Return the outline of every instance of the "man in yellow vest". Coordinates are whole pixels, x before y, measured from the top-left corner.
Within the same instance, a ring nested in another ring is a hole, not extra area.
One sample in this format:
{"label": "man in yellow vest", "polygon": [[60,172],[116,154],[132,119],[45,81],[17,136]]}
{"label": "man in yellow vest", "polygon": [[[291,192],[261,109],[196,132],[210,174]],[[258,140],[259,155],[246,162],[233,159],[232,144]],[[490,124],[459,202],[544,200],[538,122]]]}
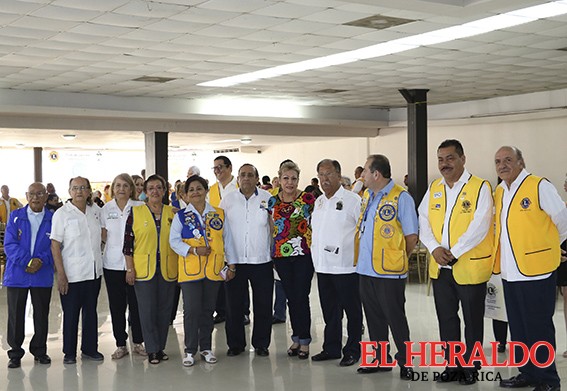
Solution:
{"label": "man in yellow vest", "polygon": [[15,210],[23,207],[20,201],[15,198],[11,198],[9,195],[9,189],[7,185],[3,185],[1,188],[0,205],[0,222],[6,224],[8,220],[10,213]]}
{"label": "man in yellow vest", "polygon": [[[552,345],[555,352],[555,330],[552,317],[555,307],[556,271],[561,258],[560,243],[567,238],[567,210],[555,187],[546,179],[529,174],[525,169],[525,164],[520,149],[506,146],[500,148],[495,155],[496,173],[503,181],[495,190],[495,204],[496,236],[494,248],[495,260],[495,273],[501,273],[507,312],[512,340],[525,343],[530,349],[537,341],[545,341]],[[545,368],[539,368],[530,360],[524,366],[519,368],[520,374],[500,382],[500,387],[511,388],[527,387],[534,384],[537,391],[560,390],[560,381],[553,358],[547,349],[538,348],[535,355],[538,362],[542,363],[551,358],[551,364]],[[520,350],[515,352],[519,359],[523,356]]]}
{"label": "man in yellow vest", "polygon": [[[214,207],[219,208],[222,198],[231,192],[236,191],[238,187],[237,182],[237,178],[232,175],[232,163],[228,157],[222,155],[215,158],[213,169],[217,182],[211,186],[208,195],[208,202]],[[224,284],[221,284],[217,298],[214,321],[216,324],[224,322],[226,317],[226,302]],[[247,315],[248,319],[244,319],[249,323],[249,319]]]}
{"label": "man in yellow vest", "polygon": [[[493,203],[490,186],[488,182],[470,174],[465,168],[466,159],[462,145],[458,140],[444,140],[437,149],[438,167],[443,177],[432,182],[419,207],[420,239],[434,257],[428,270],[432,281],[441,341],[461,341],[461,322],[458,313],[460,303],[464,319],[466,351],[464,357],[468,363],[474,343],[483,341],[483,332],[486,286],[491,275],[493,266],[492,250]],[[480,363],[476,362],[474,368],[446,368],[437,381],[442,382],[456,381],[464,385],[475,384]],[[446,349],[446,359],[450,358]]]}
{"label": "man in yellow vest", "polygon": [[[400,379],[412,381],[413,373],[412,367],[406,366],[406,349],[405,342],[410,341],[410,334],[405,309],[405,288],[408,270],[408,256],[413,250],[418,240],[418,224],[414,200],[405,189],[393,182],[389,160],[384,155],[371,155],[367,160],[362,175],[367,188],[362,201],[361,213],[359,218],[355,235],[355,258],[359,280],[361,299],[366,318],[371,341],[389,341],[389,328],[397,348],[395,358],[400,368]],[[377,367],[361,367],[356,370],[360,373],[368,373],[392,371],[391,367],[383,366],[379,363]],[[378,346],[376,357],[387,355],[390,361],[389,350],[384,354]]]}

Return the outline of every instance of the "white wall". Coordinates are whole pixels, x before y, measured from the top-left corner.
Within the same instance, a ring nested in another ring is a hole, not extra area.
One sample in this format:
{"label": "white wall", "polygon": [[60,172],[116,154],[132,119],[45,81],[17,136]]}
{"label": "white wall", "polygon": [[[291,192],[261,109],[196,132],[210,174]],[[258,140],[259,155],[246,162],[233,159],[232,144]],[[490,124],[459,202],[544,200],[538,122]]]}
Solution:
{"label": "white wall", "polygon": [[[494,167],[494,154],[499,147],[505,145],[512,145],[518,147],[523,152],[528,171],[536,175],[547,177],[555,186],[563,199],[567,201],[567,195],[563,190],[563,184],[565,180],[567,171],[567,117],[540,119],[525,119],[518,121],[508,118],[499,117],[488,123],[484,120],[469,120],[467,124],[453,125],[447,125],[437,124],[428,128],[428,149],[429,153],[428,170],[430,181],[439,176],[437,168],[436,148],[444,139],[453,138],[460,140],[463,145],[467,159],[466,166],[471,173],[489,180],[495,186],[497,178]],[[397,180],[401,180],[403,176],[402,172],[407,171],[407,145],[405,128],[390,128],[380,130],[380,135],[371,141],[371,153],[382,153],[389,157],[393,170],[393,177]]]}

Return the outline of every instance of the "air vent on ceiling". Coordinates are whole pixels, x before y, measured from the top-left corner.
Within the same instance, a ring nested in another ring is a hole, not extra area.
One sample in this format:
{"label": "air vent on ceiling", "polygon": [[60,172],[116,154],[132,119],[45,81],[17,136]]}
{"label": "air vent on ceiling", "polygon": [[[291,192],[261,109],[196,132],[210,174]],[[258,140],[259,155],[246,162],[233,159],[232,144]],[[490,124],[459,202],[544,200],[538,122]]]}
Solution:
{"label": "air vent on ceiling", "polygon": [[228,148],[224,149],[221,149],[213,150],[213,153],[218,154],[229,153],[234,152],[238,152],[240,151],[239,148]]}
{"label": "air vent on ceiling", "polygon": [[143,76],[132,80],[135,81],[143,82],[160,83],[165,83],[174,80],[176,80],[176,78],[172,78],[153,76]]}
{"label": "air vent on ceiling", "polygon": [[344,92],[348,91],[349,90],[337,89],[324,89],[315,91],[313,92],[318,93],[332,94]]}
{"label": "air vent on ceiling", "polygon": [[410,23],[416,21],[414,20],[406,19],[386,16],[382,15],[374,15],[369,17],[345,23],[343,24],[346,25],[353,26],[370,28],[379,30],[386,29],[391,27],[405,24]]}

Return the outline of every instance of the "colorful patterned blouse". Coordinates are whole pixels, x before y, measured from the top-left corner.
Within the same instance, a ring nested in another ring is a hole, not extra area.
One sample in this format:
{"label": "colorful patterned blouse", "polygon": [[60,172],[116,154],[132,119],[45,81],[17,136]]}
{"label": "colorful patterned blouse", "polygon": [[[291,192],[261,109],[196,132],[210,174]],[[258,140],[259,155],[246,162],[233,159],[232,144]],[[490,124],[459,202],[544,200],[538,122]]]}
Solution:
{"label": "colorful patterned blouse", "polygon": [[312,213],[314,209],[315,198],[311,193],[301,192],[299,196],[292,202],[283,202],[277,195],[270,198],[268,204],[268,208],[272,214],[274,222],[274,244],[272,250],[272,258],[278,258],[310,254],[310,250],[312,235],[310,223]]}

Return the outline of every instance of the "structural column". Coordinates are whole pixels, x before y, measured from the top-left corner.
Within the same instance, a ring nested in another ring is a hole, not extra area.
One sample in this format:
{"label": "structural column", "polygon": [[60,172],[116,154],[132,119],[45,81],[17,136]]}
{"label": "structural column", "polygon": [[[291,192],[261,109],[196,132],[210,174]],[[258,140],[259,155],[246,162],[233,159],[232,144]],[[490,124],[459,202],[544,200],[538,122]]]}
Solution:
{"label": "structural column", "polygon": [[42,151],[42,147],[35,147],[33,148],[34,158],[34,182],[42,182]]}
{"label": "structural column", "polygon": [[168,132],[154,131],[156,132],[145,132],[145,146],[146,168],[146,178],[153,174],[157,174],[165,178],[166,182],[168,179]]}
{"label": "structural column", "polygon": [[405,99],[407,103],[408,151],[408,190],[418,205],[427,191],[428,183],[427,152],[427,95],[428,89],[401,89],[399,91]]}

